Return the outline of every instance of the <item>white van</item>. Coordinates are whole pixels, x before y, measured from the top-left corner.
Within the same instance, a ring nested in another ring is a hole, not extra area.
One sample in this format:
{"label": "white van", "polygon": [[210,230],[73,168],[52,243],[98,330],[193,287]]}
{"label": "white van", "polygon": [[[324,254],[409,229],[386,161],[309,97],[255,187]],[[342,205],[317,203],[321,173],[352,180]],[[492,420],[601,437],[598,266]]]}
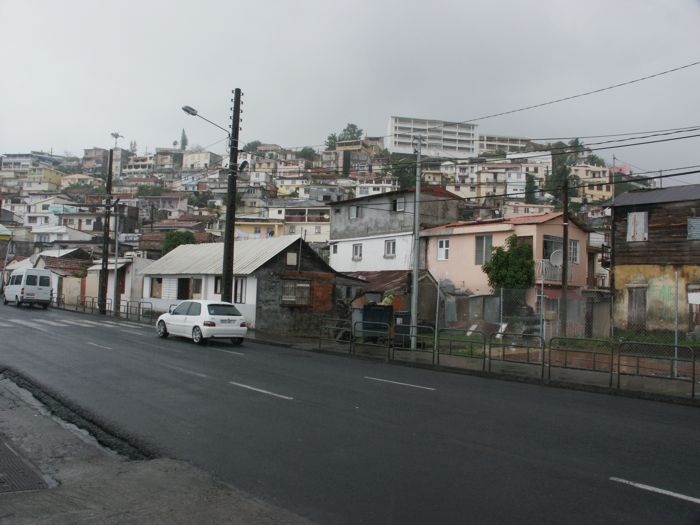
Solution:
{"label": "white van", "polygon": [[44,269],[24,268],[15,270],[11,274],[10,279],[4,290],[4,297],[3,302],[6,306],[11,300],[18,307],[22,304],[39,304],[45,309],[49,306],[52,297],[51,278],[51,271]]}

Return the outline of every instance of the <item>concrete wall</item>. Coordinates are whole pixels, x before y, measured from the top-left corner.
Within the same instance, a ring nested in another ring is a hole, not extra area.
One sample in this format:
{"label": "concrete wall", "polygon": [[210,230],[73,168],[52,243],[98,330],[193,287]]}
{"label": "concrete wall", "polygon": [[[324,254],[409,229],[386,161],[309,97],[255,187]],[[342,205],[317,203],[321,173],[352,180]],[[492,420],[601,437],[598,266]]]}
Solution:
{"label": "concrete wall", "polygon": [[698,321],[697,310],[699,305],[689,304],[688,292],[696,290],[695,286],[700,287],[700,265],[616,265],[614,271],[614,308],[613,321],[616,329],[629,329],[629,289],[640,288],[646,290],[646,308],[644,313],[646,331],[673,331],[675,327],[676,294],[675,289],[675,272],[678,271],[678,293],[679,331],[684,332],[691,332]]}
{"label": "concrete wall", "polygon": [[[349,312],[344,312],[337,299],[336,276],[306,244],[302,252],[300,268],[286,264],[286,252],[291,251],[296,252],[299,248],[295,245],[271,260],[255,272],[258,279],[256,313],[256,329],[264,331],[273,331],[279,334],[289,333],[310,334],[317,334],[320,320],[325,317],[349,316]],[[282,304],[283,280],[301,280],[310,282],[310,304],[303,306]]]}
{"label": "concrete wall", "polygon": [[[334,249],[331,245],[330,254],[330,264],[336,271],[343,272],[369,271],[408,270],[412,268],[412,258],[413,236],[409,233],[392,234],[354,239],[346,239],[338,241],[333,245],[337,247],[337,253],[334,253]],[[385,256],[385,240],[395,240],[396,254],[393,258]],[[353,244],[362,244],[362,260],[353,260]]]}

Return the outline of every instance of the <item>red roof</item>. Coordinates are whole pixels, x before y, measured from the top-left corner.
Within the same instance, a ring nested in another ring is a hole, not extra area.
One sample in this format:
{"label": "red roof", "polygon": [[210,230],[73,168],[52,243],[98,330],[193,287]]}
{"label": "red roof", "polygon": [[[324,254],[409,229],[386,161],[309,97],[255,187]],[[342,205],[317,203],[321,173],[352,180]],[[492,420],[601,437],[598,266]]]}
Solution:
{"label": "red roof", "polygon": [[75,259],[43,256],[46,268],[56,273],[67,275],[73,273],[80,272],[87,269],[93,262],[89,259]]}
{"label": "red roof", "polygon": [[538,224],[543,223],[562,216],[564,212],[548,212],[550,213],[534,214],[530,214],[513,217],[505,220],[507,222],[513,224]]}

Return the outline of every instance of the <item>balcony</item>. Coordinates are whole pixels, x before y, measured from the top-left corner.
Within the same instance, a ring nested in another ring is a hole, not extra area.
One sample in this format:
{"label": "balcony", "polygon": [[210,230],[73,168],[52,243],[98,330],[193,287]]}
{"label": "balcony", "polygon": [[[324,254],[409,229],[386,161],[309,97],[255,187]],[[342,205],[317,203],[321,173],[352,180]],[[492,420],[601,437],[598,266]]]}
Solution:
{"label": "balcony", "polygon": [[[553,265],[548,259],[535,260],[535,270],[537,283],[544,279],[545,282],[552,282],[561,283],[562,279],[562,267]],[[572,283],[573,273],[571,265],[569,265],[568,272],[568,282]]]}

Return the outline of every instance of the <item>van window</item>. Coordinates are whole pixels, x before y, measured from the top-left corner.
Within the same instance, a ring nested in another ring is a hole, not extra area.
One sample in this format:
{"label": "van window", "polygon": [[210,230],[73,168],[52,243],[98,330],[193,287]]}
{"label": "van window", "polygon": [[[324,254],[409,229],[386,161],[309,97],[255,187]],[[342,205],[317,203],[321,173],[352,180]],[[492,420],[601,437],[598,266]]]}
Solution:
{"label": "van window", "polygon": [[39,279],[39,285],[42,286],[46,287],[50,286],[50,277],[46,276],[40,276]]}
{"label": "van window", "polygon": [[37,284],[37,277],[38,276],[29,274],[29,275],[26,276],[26,285],[29,286],[36,286]]}

